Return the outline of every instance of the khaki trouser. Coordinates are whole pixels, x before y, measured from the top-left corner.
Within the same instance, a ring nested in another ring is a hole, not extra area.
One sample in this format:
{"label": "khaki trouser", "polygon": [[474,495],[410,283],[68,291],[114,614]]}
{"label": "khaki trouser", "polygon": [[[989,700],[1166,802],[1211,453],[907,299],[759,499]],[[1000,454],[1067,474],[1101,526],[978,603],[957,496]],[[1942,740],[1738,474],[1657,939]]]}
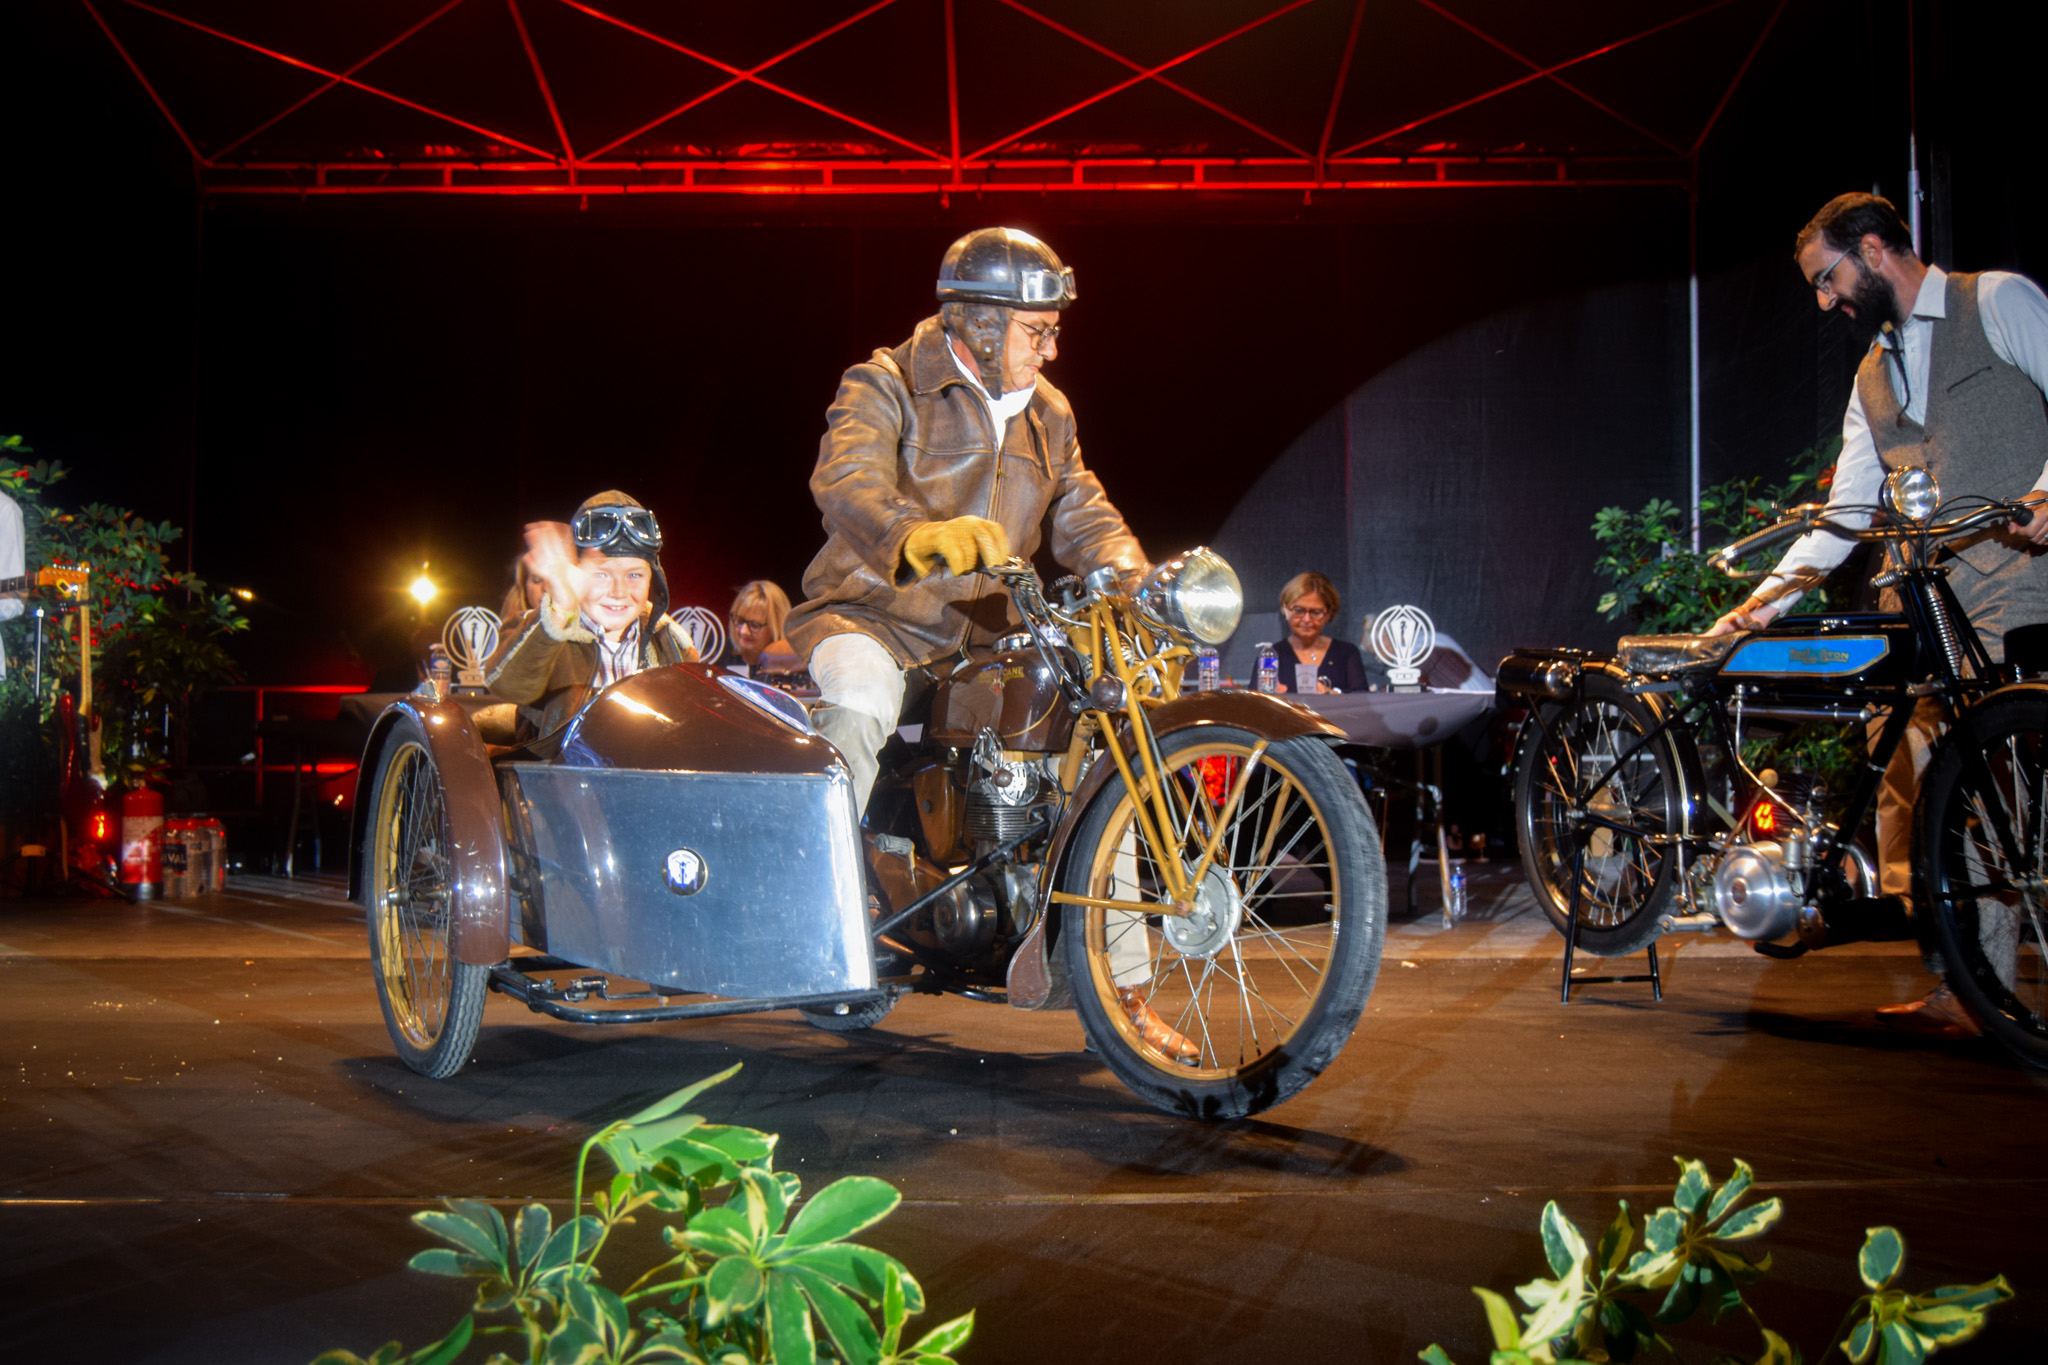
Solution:
{"label": "khaki trouser", "polygon": [[[1913,892],[1911,857],[1913,814],[1922,777],[1929,762],[1932,746],[1942,731],[1942,707],[1933,699],[1921,699],[1917,704],[1907,730],[1886,769],[1878,791],[1876,816],[1880,894],[1899,896],[1910,908]],[[1881,717],[1868,723],[1867,737],[1874,750],[1885,723]]]}
{"label": "khaki trouser", "polygon": [[[879,752],[897,726],[906,693],[905,674],[885,647],[872,638],[855,632],[827,636],[812,652],[808,666],[821,697],[810,712],[815,728],[840,751],[850,771],[856,808],[864,813],[877,776]],[[1110,910],[1106,927],[1108,956],[1116,985],[1129,987],[1142,986],[1152,978],[1151,934],[1142,915]],[[1137,887],[1136,861],[1129,851],[1118,852],[1114,875],[1127,887]]]}

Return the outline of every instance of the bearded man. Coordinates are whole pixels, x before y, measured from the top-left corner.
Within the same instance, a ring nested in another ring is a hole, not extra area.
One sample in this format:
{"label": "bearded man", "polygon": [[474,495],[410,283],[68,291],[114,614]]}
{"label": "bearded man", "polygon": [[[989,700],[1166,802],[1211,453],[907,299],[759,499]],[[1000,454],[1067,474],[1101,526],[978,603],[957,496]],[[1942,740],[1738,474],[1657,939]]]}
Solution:
{"label": "bearded man", "polygon": [[[2048,617],[2048,410],[2048,298],[2033,281],[2012,273],[1949,274],[1917,259],[1908,229],[1889,200],[1853,192],[1831,200],[1795,238],[1795,261],[1824,311],[1836,310],[1868,344],[1847,408],[1829,504],[1832,521],[1862,527],[1871,517],[1848,507],[1877,504],[1881,484],[1890,469],[1917,465],[1931,470],[1947,497],[1966,494],[2028,502],[2032,516],[1963,548],[1949,583],[1993,660],[2002,660],[2004,632]],[[1877,811],[1881,892],[1911,902],[1911,814],[1939,721],[1939,709],[1923,701],[1884,778]],[[1751,597],[1717,621],[1710,633],[1761,628],[1797,600],[1797,583],[1813,581],[1847,557],[1853,542],[1816,530],[1797,541]],[[1973,1035],[1978,1028],[1943,985],[1925,999],[1879,1010],[1886,1024],[1946,1038]]]}

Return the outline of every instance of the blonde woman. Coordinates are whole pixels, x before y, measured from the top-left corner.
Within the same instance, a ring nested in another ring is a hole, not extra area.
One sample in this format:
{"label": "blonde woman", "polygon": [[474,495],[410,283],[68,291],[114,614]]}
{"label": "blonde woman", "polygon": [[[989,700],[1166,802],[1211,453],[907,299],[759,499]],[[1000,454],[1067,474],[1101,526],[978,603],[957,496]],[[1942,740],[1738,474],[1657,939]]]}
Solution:
{"label": "blonde woman", "polygon": [[[718,663],[751,676],[763,671],[763,657],[769,658],[770,671],[789,671],[797,665],[792,649],[783,638],[784,623],[791,609],[788,597],[777,584],[766,580],[754,580],[743,585],[738,591],[728,614],[729,643]],[[773,666],[784,662],[789,666],[780,669]]]}
{"label": "blonde woman", "polygon": [[1342,604],[1334,584],[1321,573],[1310,571],[1296,575],[1283,587],[1278,601],[1289,635],[1277,645],[1280,692],[1297,692],[1303,669],[1313,670],[1314,692],[1365,692],[1369,682],[1358,646],[1324,634],[1326,626],[1335,620]]}

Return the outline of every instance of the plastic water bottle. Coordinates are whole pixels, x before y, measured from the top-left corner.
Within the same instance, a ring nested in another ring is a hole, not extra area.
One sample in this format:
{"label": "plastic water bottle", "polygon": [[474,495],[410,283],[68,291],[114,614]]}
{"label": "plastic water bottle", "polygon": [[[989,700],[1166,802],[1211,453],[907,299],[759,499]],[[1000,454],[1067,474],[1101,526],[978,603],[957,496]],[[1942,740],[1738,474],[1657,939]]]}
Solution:
{"label": "plastic water bottle", "polygon": [[1219,690],[1220,682],[1220,661],[1218,652],[1213,646],[1204,646],[1197,651],[1197,677],[1196,690],[1203,692],[1211,692]]}
{"label": "plastic water bottle", "polygon": [[1449,901],[1445,907],[1446,924],[1456,924],[1465,917],[1467,906],[1467,884],[1463,860],[1454,860],[1451,865]]}
{"label": "plastic water bottle", "polygon": [[1275,694],[1279,689],[1279,668],[1275,645],[1270,642],[1262,642],[1256,645],[1256,688],[1260,693]]}

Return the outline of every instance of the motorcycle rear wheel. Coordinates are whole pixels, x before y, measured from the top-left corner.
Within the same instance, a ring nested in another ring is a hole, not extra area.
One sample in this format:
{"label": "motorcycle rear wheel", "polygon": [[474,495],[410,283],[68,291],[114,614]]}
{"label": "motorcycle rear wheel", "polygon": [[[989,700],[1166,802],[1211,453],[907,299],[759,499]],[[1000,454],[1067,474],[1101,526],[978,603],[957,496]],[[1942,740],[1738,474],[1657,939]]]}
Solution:
{"label": "motorcycle rear wheel", "polygon": [[[1261,1111],[1296,1094],[1327,1067],[1350,1037],[1376,980],[1385,932],[1387,887],[1379,840],[1359,789],[1331,750],[1312,738],[1272,742],[1252,774],[1196,897],[1211,917],[1148,916],[1096,907],[1066,905],[1059,944],[1082,1024],[1097,1053],[1130,1089],[1159,1109],[1192,1117],[1227,1120]],[[1062,885],[1072,895],[1159,903],[1168,897],[1158,870],[1170,856],[1191,873],[1259,737],[1235,728],[1207,727],[1162,740],[1162,770],[1176,825],[1160,850],[1147,837],[1121,775],[1111,779],[1085,812],[1068,855]],[[1170,1053],[1119,996],[1119,987],[1199,1051],[1185,1062]],[[1135,761],[1133,770],[1149,802],[1149,783]]]}
{"label": "motorcycle rear wheel", "polygon": [[799,1012],[810,1025],[825,1031],[839,1033],[855,1032],[870,1028],[881,1022],[895,1007],[897,996],[892,993],[874,1000],[858,1004],[833,1006],[823,1005],[799,1006]]}
{"label": "motorcycle rear wheel", "polygon": [[369,834],[362,853],[371,964],[382,1011],[398,1055],[414,1071],[436,1080],[452,1076],[467,1063],[476,1045],[488,983],[489,967],[459,962],[452,953],[451,916],[453,895],[452,834],[439,772],[417,722],[403,718],[381,753],[372,789]]}
{"label": "motorcycle rear wheel", "polygon": [[1969,716],[1970,742],[1958,736],[1938,752],[1923,781],[1915,834],[1916,904],[1927,908],[1949,986],[1985,1031],[2031,1066],[2048,1070],[2048,889],[2041,880],[2048,869],[2048,694],[2025,692],[1991,698]]}
{"label": "motorcycle rear wheel", "polygon": [[[1658,722],[1648,705],[1607,674],[1588,671],[1582,678],[1582,696],[1569,702],[1540,704],[1517,768],[1514,787],[1515,812],[1525,877],[1559,935],[1569,933],[1575,863],[1578,877],[1578,946],[1600,957],[1622,957],[1642,952],[1659,936],[1662,917],[1671,910],[1679,877],[1675,846],[1650,841],[1682,829],[1683,782],[1677,754],[1667,737],[1642,748],[1617,769],[1615,762]],[[1588,824],[1570,817],[1581,807],[1628,830]]]}

